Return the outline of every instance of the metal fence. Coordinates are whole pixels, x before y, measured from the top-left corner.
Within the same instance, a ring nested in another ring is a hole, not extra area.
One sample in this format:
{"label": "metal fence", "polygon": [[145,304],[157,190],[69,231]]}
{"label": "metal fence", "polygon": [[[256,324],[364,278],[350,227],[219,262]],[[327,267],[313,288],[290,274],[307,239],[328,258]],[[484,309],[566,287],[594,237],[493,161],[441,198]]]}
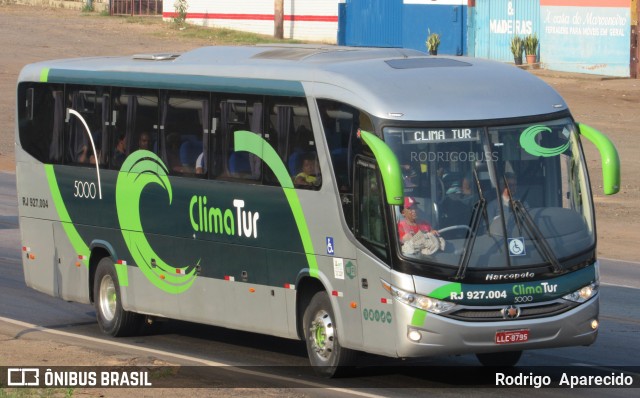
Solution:
{"label": "metal fence", "polygon": [[163,0],[110,0],[110,14],[113,15],[151,15],[162,15],[163,5]]}

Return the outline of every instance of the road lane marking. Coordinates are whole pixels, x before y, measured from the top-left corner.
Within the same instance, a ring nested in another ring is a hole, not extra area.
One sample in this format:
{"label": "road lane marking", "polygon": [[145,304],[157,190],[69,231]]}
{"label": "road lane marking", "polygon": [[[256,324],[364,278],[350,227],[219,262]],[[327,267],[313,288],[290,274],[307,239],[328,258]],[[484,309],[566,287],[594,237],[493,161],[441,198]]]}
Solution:
{"label": "road lane marking", "polygon": [[235,365],[174,353],[113,341],[100,339],[92,337],[61,331],[0,316],[0,321],[33,330],[96,343],[110,345],[121,348],[132,349],[161,356],[199,363],[206,366],[225,367],[230,371],[247,375],[271,379],[303,386],[299,387],[285,387],[288,388],[306,388],[304,386],[311,388],[321,388],[332,391],[352,395],[369,398],[382,398],[385,396],[342,388],[337,388],[314,382],[301,380],[289,377],[270,374],[257,371],[240,368]]}
{"label": "road lane marking", "polygon": [[640,289],[640,287],[635,286],[625,285],[617,283],[600,282],[600,285],[609,286],[626,288],[633,289]]}
{"label": "road lane marking", "polygon": [[619,262],[637,265],[640,266],[640,262],[631,261],[625,260],[616,259],[603,257],[598,257],[599,260],[604,260],[608,261]]}

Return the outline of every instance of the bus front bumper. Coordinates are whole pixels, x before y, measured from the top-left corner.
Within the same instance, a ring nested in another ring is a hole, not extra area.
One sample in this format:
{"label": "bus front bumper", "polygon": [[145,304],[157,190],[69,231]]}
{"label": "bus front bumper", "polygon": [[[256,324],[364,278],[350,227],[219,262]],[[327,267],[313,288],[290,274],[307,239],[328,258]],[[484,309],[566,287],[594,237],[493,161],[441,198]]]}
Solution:
{"label": "bus front bumper", "polygon": [[[454,320],[443,316],[427,313],[422,324],[416,324],[415,309],[397,302],[405,308],[398,317],[398,326],[397,356],[402,357],[422,357],[442,355],[515,351],[556,347],[590,345],[597,337],[597,324],[599,309],[599,295],[590,300],[562,314],[543,318],[522,320],[509,320],[494,322],[474,322]],[[513,342],[505,343],[504,334],[528,335],[525,342]]]}

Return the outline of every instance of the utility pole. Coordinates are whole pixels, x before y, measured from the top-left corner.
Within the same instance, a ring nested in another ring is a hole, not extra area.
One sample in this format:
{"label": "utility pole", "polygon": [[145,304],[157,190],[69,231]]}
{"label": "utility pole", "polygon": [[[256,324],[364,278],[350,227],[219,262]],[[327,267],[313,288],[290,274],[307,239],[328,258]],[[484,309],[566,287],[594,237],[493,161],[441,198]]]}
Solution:
{"label": "utility pole", "polygon": [[284,25],[283,27],[284,19],[284,0],[274,0],[274,38],[283,39],[284,35]]}

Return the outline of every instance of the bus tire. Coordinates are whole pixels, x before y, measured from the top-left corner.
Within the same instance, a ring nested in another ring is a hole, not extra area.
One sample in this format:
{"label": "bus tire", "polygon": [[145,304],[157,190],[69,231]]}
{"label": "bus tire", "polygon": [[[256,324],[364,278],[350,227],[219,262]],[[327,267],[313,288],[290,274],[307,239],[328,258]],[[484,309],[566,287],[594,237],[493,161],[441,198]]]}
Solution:
{"label": "bus tire", "polygon": [[498,367],[511,367],[515,366],[520,359],[522,355],[522,351],[511,351],[507,352],[487,353],[480,353],[476,354],[477,359],[479,360],[481,364],[485,366]]}
{"label": "bus tire", "polygon": [[309,360],[316,374],[325,377],[338,377],[347,375],[353,370],[356,359],[356,352],[341,346],[338,337],[335,321],[335,317],[329,297],[325,291],[316,292],[312,298],[304,313],[303,320],[303,326]]}
{"label": "bus tire", "polygon": [[130,336],[136,334],[140,328],[142,321],[142,316],[133,312],[125,311],[122,307],[121,293],[116,271],[112,261],[109,257],[105,257],[98,262],[93,286],[94,290],[94,303],[98,324],[101,330],[105,333],[115,337]]}

